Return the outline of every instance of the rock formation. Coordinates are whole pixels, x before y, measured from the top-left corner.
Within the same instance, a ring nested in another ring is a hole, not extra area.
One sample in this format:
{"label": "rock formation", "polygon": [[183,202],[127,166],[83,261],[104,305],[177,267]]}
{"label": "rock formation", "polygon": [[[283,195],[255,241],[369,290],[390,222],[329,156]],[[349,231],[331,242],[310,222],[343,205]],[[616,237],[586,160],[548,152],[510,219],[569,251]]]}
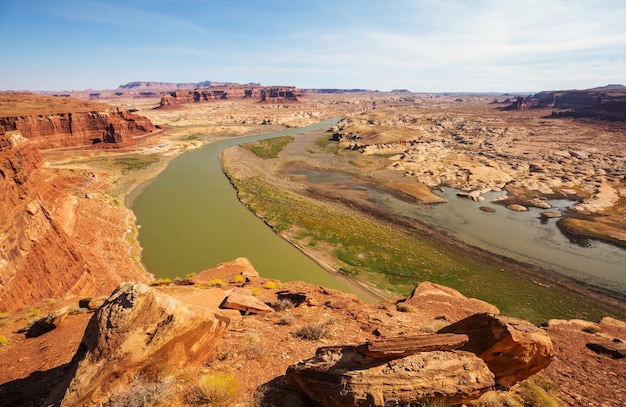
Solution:
{"label": "rock formation", "polygon": [[[229,324],[229,319],[208,308],[185,302],[179,290],[177,299],[169,295],[166,287],[160,289],[152,288],[140,283],[124,283],[118,287],[92,317],[87,327],[80,347],[72,362],[72,371],[67,380],[58,385],[47,403],[65,406],[84,406],[97,404],[101,396],[110,390],[111,382],[127,379],[148,366],[183,365],[196,362],[203,362],[213,351],[215,343]],[[186,287],[195,296],[204,294],[201,290],[191,287]],[[210,302],[210,292],[205,292],[206,300]]]}
{"label": "rock formation", "polygon": [[474,353],[485,361],[495,376],[496,383],[507,388],[519,381],[531,376],[549,365],[554,354],[552,341],[545,331],[525,321],[513,318],[484,313],[474,315],[438,330],[439,333],[450,333],[465,334],[469,336],[469,342],[459,349]]}
{"label": "rock formation", "polygon": [[[317,349],[315,357],[289,367],[287,371],[287,381],[291,386],[323,406],[341,407],[403,405],[433,401],[444,401],[450,405],[459,405],[477,398],[494,385],[493,375],[482,360],[468,352],[449,350],[434,350],[436,346],[426,347],[432,351],[421,352],[418,345],[409,355],[402,353],[395,355],[391,353],[375,354],[363,351],[369,344],[359,346],[325,347]],[[445,337],[442,341],[444,349],[450,343],[460,344]],[[426,337],[432,344],[437,343],[436,338]]]}
{"label": "rock formation", "polygon": [[484,313],[473,315],[440,330],[438,334],[391,338],[355,346],[339,346],[318,348],[315,357],[290,366],[287,371],[287,380],[292,387],[324,406],[379,406],[444,401],[449,405],[459,405],[477,398],[496,384],[508,388],[516,382],[527,378],[548,366],[553,355],[552,341],[544,331],[525,321]]}
{"label": "rock formation", "polygon": [[[10,132],[0,136],[0,310],[13,310],[26,303],[46,298],[63,296],[69,293],[87,293],[97,284],[90,276],[90,269],[80,251],[50,214],[31,179],[31,175],[41,163],[42,159],[36,149],[17,132]],[[60,275],[64,278],[54,277]]]}
{"label": "rock formation", "polygon": [[213,86],[209,88],[190,90],[180,90],[174,91],[162,97],[160,105],[161,108],[170,108],[190,103],[207,102],[213,100],[242,99],[250,99],[262,102],[289,102],[297,101],[297,97],[300,92],[294,87],[285,86],[275,87],[269,87],[254,85],[240,85],[233,84],[222,86]]}
{"label": "rock formation", "polygon": [[116,145],[132,143],[132,136],[142,135],[155,130],[155,126],[146,118],[129,112],[123,109],[100,103],[85,102],[70,98],[57,98],[49,96],[8,93],[0,93],[0,132],[13,131],[18,131],[32,143],[37,149],[42,149],[103,143],[107,145]]}

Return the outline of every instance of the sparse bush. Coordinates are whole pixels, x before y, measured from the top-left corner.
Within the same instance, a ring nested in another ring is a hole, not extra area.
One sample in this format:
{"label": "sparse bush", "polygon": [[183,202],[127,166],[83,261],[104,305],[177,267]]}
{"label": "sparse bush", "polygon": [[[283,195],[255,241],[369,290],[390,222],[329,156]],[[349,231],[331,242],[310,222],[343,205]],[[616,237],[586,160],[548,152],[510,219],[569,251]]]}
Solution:
{"label": "sparse bush", "polygon": [[167,285],[171,283],[173,281],[169,278],[158,278],[156,279],[149,284],[152,286],[156,286]]}
{"label": "sparse bush", "polygon": [[280,318],[277,323],[280,325],[291,325],[293,322],[295,318],[294,317],[292,314],[287,313]]}
{"label": "sparse bush", "polygon": [[327,328],[325,324],[321,323],[311,323],[305,325],[298,330],[292,335],[299,339],[313,341],[322,339],[330,337],[330,333]]}
{"label": "sparse bush", "polygon": [[279,283],[278,283],[274,281],[267,281],[264,285],[263,287],[267,289],[275,289],[279,287]]}
{"label": "sparse bush", "polygon": [[396,304],[396,308],[399,312],[412,313],[420,313],[419,308],[408,303],[404,302],[400,302]]}
{"label": "sparse bush", "polygon": [[489,391],[481,396],[479,399],[468,402],[468,407],[523,407],[520,398],[511,391]]}
{"label": "sparse bush", "polygon": [[210,280],[207,284],[207,286],[212,287],[222,287],[223,283],[224,282],[220,279],[218,278],[216,279]]}
{"label": "sparse bush", "polygon": [[188,398],[190,403],[197,405],[205,405],[213,407],[225,407],[234,400],[239,386],[237,379],[228,374],[220,373],[216,373],[218,374],[202,376],[197,384],[192,390]]}
{"label": "sparse bush", "polygon": [[33,308],[28,310],[28,315],[33,318],[39,317],[41,314],[41,310],[37,308]]}
{"label": "sparse bush", "polygon": [[8,345],[8,338],[6,336],[2,335],[0,335],[0,347],[5,346],[7,343]]}
{"label": "sparse bush", "polygon": [[289,299],[285,298],[283,299],[279,299],[270,304],[271,308],[272,308],[276,311],[282,311],[293,308],[294,306],[293,302]]}
{"label": "sparse bush", "polygon": [[172,378],[166,378],[158,382],[150,382],[140,375],[135,375],[128,386],[120,387],[112,393],[109,402],[109,407],[141,407],[150,406],[166,402],[174,396],[171,390]]}
{"label": "sparse bush", "polygon": [[246,281],[246,277],[240,274],[236,275],[235,275],[233,279],[233,282],[238,284],[245,283]]}
{"label": "sparse bush", "polygon": [[554,394],[556,391],[556,387],[553,382],[546,378],[538,375],[535,375],[520,383],[518,393],[522,400],[524,406],[535,407],[559,407],[560,405],[558,399]]}
{"label": "sparse bush", "polygon": [[254,296],[258,296],[262,294],[262,289],[258,287],[255,287],[251,288],[251,294]]}

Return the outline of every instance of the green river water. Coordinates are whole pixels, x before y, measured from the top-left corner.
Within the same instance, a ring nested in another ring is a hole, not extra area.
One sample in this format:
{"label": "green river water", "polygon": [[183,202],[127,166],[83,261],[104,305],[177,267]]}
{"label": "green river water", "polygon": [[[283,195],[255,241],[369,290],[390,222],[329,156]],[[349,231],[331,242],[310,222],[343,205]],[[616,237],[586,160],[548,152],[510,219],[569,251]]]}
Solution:
{"label": "green river water", "polygon": [[331,126],[337,120],[329,120],[310,127],[293,129],[265,135],[225,140],[208,144],[198,149],[186,152],[172,160],[166,169],[146,187],[142,193],[133,200],[131,207],[140,226],[139,239],[143,248],[142,261],[148,270],[157,277],[181,277],[213,267],[219,263],[242,257],[248,258],[262,277],[288,281],[299,280],[357,294],[362,298],[368,296],[342,279],[329,273],[297,249],[278,236],[265,224],[238,201],[235,191],[222,171],[218,157],[219,153],[227,147],[257,140],[306,132]]}

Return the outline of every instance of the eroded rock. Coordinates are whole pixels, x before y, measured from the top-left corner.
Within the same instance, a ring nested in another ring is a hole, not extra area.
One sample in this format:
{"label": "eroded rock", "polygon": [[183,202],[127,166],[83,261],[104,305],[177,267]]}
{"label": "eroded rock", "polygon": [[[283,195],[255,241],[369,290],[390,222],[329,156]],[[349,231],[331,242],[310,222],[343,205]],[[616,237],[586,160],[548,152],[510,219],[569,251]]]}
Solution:
{"label": "eroded rock", "polygon": [[549,365],[554,355],[554,351],[552,341],[545,331],[528,322],[514,318],[485,313],[473,315],[439,330],[438,333],[450,333],[465,334],[469,336],[469,342],[459,349],[474,353],[486,362],[490,370],[494,373],[496,381],[499,385],[506,388],[538,372]]}
{"label": "eroded rock", "polygon": [[212,352],[215,344],[229,323],[228,318],[217,314],[210,309],[186,303],[161,291],[141,283],[122,283],[96,312],[88,324],[80,347],[72,361],[72,370],[67,380],[59,384],[48,401],[50,405],[58,403],[63,406],[80,406],[91,405],[110,389],[119,380],[124,380],[148,366],[177,365],[204,361]]}
{"label": "eroded rock", "polygon": [[443,351],[421,352],[397,359],[390,360],[373,358],[359,352],[356,346],[318,348],[315,357],[291,366],[287,369],[287,382],[295,389],[324,406],[344,407],[353,406],[372,406],[401,405],[438,400],[444,400],[451,405],[459,405],[477,398],[494,385],[493,375],[482,360],[471,353],[460,351]]}

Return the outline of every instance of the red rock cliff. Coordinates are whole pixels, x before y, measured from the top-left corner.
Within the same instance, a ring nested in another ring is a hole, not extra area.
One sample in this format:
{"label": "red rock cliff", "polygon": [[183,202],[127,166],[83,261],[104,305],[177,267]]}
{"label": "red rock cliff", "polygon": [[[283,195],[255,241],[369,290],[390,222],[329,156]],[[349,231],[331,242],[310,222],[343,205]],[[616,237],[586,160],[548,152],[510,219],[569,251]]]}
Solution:
{"label": "red rock cliff", "polygon": [[[112,241],[124,241],[119,229],[127,230],[127,215],[121,213],[125,208],[109,208],[102,203],[87,199],[84,193],[72,193],[71,183],[51,169],[39,168],[43,160],[35,147],[18,132],[14,131],[0,135],[0,311],[14,310],[24,305],[48,298],[58,298],[71,294],[87,296],[108,293],[118,283],[127,279],[147,280],[148,276],[138,263],[131,260],[122,246],[110,253],[102,247]],[[78,211],[84,219],[77,220]],[[116,214],[110,214],[110,210],[117,210]],[[94,212],[99,216],[88,216]]]}
{"label": "red rock cliff", "polygon": [[0,93],[0,132],[17,130],[36,147],[40,149],[104,143],[112,146],[132,143],[132,136],[144,134],[155,130],[155,126],[146,118],[106,104],[81,101],[70,98],[58,98],[39,95],[12,93]]}
{"label": "red rock cliff", "polygon": [[213,86],[209,88],[190,90],[180,90],[174,91],[162,97],[160,105],[161,108],[169,108],[184,104],[190,103],[207,102],[213,100],[240,99],[252,99],[261,102],[295,102],[301,93],[294,87],[286,86],[274,87],[270,87],[255,85],[228,85],[224,86]]}

